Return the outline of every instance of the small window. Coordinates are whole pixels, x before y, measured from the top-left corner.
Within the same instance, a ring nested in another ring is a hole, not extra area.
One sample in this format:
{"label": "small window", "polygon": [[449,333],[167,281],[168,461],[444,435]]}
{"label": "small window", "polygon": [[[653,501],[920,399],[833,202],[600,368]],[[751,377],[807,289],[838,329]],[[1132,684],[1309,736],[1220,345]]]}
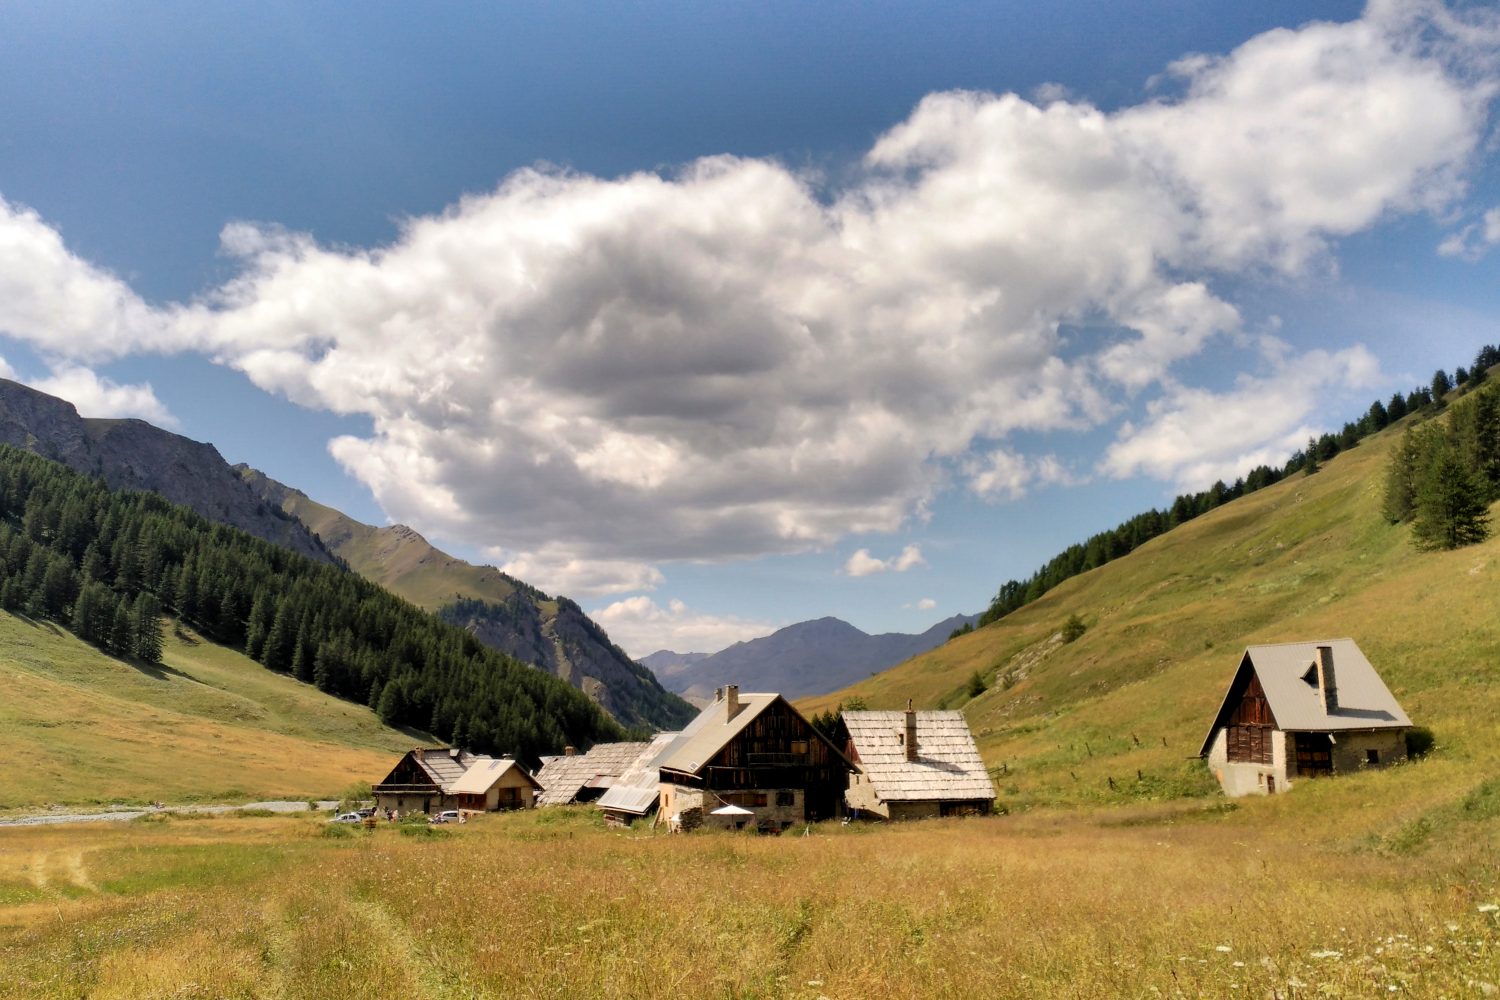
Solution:
{"label": "small window", "polygon": [[1380,761],[1379,758],[1379,751],[1376,749],[1366,749],[1366,763],[1370,765],[1378,765]]}
{"label": "small window", "polygon": [[778,791],[776,794],[776,805],[780,807],[786,807],[795,805],[795,794],[791,791]]}

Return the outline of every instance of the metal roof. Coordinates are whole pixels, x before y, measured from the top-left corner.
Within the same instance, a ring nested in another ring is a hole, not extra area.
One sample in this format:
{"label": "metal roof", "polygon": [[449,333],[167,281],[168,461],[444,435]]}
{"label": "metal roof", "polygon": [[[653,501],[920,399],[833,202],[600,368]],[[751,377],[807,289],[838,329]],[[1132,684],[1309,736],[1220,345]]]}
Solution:
{"label": "metal roof", "polygon": [[544,789],[537,799],[538,806],[570,804],[586,785],[601,786],[600,778],[615,779],[632,763],[649,744],[643,742],[599,743],[586,753],[556,758],[549,762],[537,773],[536,779]]}
{"label": "metal roof", "polygon": [[841,715],[857,754],[857,763],[882,801],[993,800],[997,795],[964,716],[959,711],[917,711],[916,715],[916,760],[905,759],[905,711],[852,711]]}
{"label": "metal roof", "polygon": [[649,812],[657,803],[659,792],[659,770],[654,764],[665,748],[680,734],[676,733],[663,733],[657,735],[617,779],[614,784],[597,802],[599,808],[611,811],[643,815]]}
{"label": "metal roof", "polygon": [[732,719],[727,716],[728,698],[722,698],[711,703],[677,735],[662,753],[655,764],[658,769],[667,769],[695,775],[736,736],[781,696],[774,693],[738,693],[737,698],[739,707]]}
{"label": "metal roof", "polygon": [[481,795],[486,794],[505,774],[513,769],[539,790],[542,786],[530,774],[513,759],[494,759],[482,758],[473,763],[449,789],[449,794],[468,794]]}
{"label": "metal roof", "polygon": [[[1352,638],[1247,646],[1199,754],[1207,754],[1215,734],[1233,708],[1228,701],[1243,671],[1252,669],[1259,680],[1278,730],[1297,732],[1328,732],[1411,727],[1411,721]],[[1338,703],[1333,713],[1326,712],[1317,679],[1318,647],[1331,647]]]}

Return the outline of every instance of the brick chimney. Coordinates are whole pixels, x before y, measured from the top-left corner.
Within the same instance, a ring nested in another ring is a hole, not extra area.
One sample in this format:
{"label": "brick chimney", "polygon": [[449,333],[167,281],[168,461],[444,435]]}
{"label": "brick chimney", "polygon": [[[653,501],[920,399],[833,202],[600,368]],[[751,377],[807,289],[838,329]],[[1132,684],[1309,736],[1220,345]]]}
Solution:
{"label": "brick chimney", "polygon": [[569,757],[575,756],[577,752],[574,746],[569,745],[564,747],[564,756]]}
{"label": "brick chimney", "polygon": [[1337,683],[1331,646],[1317,646],[1317,656],[1318,686],[1326,714],[1335,714],[1339,709]]}
{"label": "brick chimney", "polygon": [[904,720],[905,731],[904,736],[904,752],[906,760],[913,761],[917,759],[917,735],[916,714],[912,706],[912,702],[909,698]]}
{"label": "brick chimney", "polygon": [[724,688],[726,707],[726,722],[735,718],[740,710],[739,693],[737,685],[728,685]]}

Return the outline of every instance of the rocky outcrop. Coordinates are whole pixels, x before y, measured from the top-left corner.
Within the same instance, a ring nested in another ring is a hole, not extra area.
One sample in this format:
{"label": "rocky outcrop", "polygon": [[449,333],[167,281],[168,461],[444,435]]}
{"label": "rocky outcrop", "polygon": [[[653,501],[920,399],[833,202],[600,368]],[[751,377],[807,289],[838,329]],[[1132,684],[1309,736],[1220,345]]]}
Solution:
{"label": "rocky outcrop", "polygon": [[54,460],[84,474],[101,478],[111,488],[155,492],[206,517],[321,561],[335,561],[327,549],[302,524],[255,494],[212,445],[191,440],[136,419],[97,419],[81,417],[73,404],[9,380],[0,379],[0,441]]}

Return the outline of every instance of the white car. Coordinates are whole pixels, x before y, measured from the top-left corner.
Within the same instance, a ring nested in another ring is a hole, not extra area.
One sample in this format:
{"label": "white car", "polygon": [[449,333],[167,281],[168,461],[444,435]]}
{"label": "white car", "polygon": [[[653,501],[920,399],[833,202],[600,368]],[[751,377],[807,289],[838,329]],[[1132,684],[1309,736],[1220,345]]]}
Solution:
{"label": "white car", "polygon": [[362,822],[363,818],[356,812],[350,812],[337,815],[328,821],[331,823],[352,823],[356,824]]}
{"label": "white car", "polygon": [[456,810],[446,810],[439,813],[432,818],[430,822],[435,824],[454,823],[459,822],[459,812]]}

